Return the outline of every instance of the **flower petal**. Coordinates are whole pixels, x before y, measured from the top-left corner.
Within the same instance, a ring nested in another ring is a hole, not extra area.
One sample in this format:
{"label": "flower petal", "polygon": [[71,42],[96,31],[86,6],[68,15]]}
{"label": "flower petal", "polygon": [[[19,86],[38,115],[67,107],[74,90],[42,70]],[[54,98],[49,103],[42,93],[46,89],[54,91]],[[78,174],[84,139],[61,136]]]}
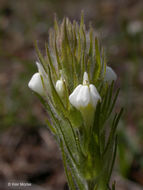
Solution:
{"label": "flower petal", "polygon": [[81,84],[77,86],[69,97],[69,100],[71,104],[77,108],[77,105],[76,98],[82,86]]}
{"label": "flower petal", "polygon": [[44,90],[42,82],[40,73],[35,73],[32,77],[28,84],[28,87],[35,92],[41,95],[42,97],[44,94]]}
{"label": "flower petal", "polygon": [[114,71],[111,67],[107,66],[106,67],[106,72],[104,77],[104,81],[108,82],[110,84],[113,82],[111,81],[116,81],[117,77],[116,73]]}
{"label": "flower petal", "polygon": [[89,103],[90,101],[90,97],[89,88],[86,84],[86,86],[83,85],[80,90],[76,98],[76,100],[78,107],[86,107]]}
{"label": "flower petal", "polygon": [[96,107],[97,102],[100,100],[101,102],[101,98],[96,88],[92,83],[89,87],[90,89],[91,100],[94,108],[95,107]]}

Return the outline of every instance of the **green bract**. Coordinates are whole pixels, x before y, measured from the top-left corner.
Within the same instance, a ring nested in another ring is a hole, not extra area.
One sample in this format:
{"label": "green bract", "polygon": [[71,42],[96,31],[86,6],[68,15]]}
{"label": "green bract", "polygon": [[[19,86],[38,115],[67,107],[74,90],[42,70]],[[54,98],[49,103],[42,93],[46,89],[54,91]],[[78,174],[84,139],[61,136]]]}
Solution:
{"label": "green bract", "polygon": [[[117,137],[116,130],[122,111],[115,115],[111,114],[113,110],[119,91],[118,91],[113,95],[113,90],[114,84],[109,84],[107,80],[105,82],[104,77],[106,73],[106,60],[103,49],[99,45],[98,39],[91,26],[88,32],[86,31],[82,14],[80,25],[76,21],[70,22],[69,18],[64,18],[63,22],[60,25],[55,19],[55,28],[50,30],[48,44],[46,44],[46,57],[42,55],[36,44],[36,48],[39,60],[44,69],[44,73],[48,76],[44,77],[41,73],[41,78],[45,91],[45,95],[40,98],[43,104],[44,104],[49,116],[47,122],[48,126],[51,130],[57,141],[61,150],[66,174],[70,190],[105,190],[110,189],[109,184],[116,153],[117,141]],[[69,103],[69,96],[79,84],[82,84],[84,71],[88,73],[89,83],[95,86],[101,97],[101,101],[98,101],[96,107],[93,111],[93,122],[89,126],[83,117],[90,117],[90,106],[88,106],[87,111],[84,107],[84,114],[81,114],[80,110]],[[48,82],[44,82],[47,77]],[[62,83],[58,80],[62,79]],[[115,188],[113,184],[113,189]]]}

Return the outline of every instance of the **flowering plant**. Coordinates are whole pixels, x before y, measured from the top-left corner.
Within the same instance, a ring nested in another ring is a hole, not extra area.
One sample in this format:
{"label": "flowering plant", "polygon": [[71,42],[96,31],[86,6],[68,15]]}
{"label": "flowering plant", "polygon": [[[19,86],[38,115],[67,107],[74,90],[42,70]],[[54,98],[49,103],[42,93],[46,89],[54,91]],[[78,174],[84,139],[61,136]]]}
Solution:
{"label": "flowering plant", "polygon": [[[55,27],[49,33],[49,45],[46,44],[46,57],[43,57],[36,44],[36,46],[39,62],[36,63],[38,68],[38,73],[33,75],[28,85],[39,97],[48,113],[48,118],[47,122],[49,127],[61,149],[63,161],[68,182],[69,188],[72,190],[105,190],[110,189],[109,184],[110,179],[115,159],[117,144],[117,137],[116,128],[123,110],[113,116],[112,112],[119,92],[119,89],[113,96],[114,82],[117,77],[114,71],[107,65],[103,49],[100,48],[96,35],[91,26],[88,32],[86,31],[82,14],[80,25],[75,21],[70,22],[68,18],[64,18],[63,22],[59,25],[55,18]],[[111,189],[115,189],[114,184]]]}

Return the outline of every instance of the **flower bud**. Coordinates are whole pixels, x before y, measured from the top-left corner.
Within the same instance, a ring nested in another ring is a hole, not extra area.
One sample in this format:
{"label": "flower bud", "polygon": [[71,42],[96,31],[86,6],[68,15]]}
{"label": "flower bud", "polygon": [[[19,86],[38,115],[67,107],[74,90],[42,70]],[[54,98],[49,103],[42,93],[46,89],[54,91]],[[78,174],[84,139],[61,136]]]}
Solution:
{"label": "flower bud", "polygon": [[104,77],[104,81],[109,83],[110,84],[113,82],[111,81],[116,81],[117,77],[116,73],[114,71],[111,67],[107,66],[106,67],[106,72]]}
{"label": "flower bud", "polygon": [[[37,68],[38,68],[38,72],[34,74],[28,84],[28,87],[37,93],[42,96],[44,96],[46,92],[44,91],[47,90],[48,90],[48,79],[47,74],[44,69],[42,65],[38,62],[36,62]],[[41,79],[42,76],[43,82]]]}
{"label": "flower bud", "polygon": [[59,96],[62,97],[64,96],[65,86],[64,87],[64,82],[61,78],[60,80],[57,80],[56,85],[56,90]]}
{"label": "flower bud", "polygon": [[28,84],[28,87],[35,92],[42,96],[44,95],[44,90],[42,82],[40,72],[39,74],[38,72],[34,74]]}

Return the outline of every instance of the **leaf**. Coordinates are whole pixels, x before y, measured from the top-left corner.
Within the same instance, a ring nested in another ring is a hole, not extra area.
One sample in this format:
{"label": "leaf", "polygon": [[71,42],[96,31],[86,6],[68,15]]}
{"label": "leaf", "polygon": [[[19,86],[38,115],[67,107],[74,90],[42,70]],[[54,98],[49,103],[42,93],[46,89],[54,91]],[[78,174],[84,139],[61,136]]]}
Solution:
{"label": "leaf", "polygon": [[78,169],[74,167],[69,159],[66,160],[72,173],[74,180],[77,186],[77,189],[80,190],[86,190],[86,184],[85,186],[86,182],[85,183],[84,178],[81,176],[80,175]]}
{"label": "leaf", "polygon": [[81,57],[82,50],[81,45],[81,38],[79,30],[77,36],[78,34],[78,44],[77,53],[77,57],[78,63],[80,61]]}
{"label": "leaf", "polygon": [[39,60],[43,67],[46,73],[47,73],[48,70],[47,65],[40,51],[39,50],[37,43],[36,41],[35,44],[36,51],[38,55]]}
{"label": "leaf", "polygon": [[118,96],[120,91],[120,89],[117,90],[112,103],[109,110],[108,114],[108,118],[112,112],[112,111],[114,107]]}
{"label": "leaf", "polygon": [[96,62],[93,72],[93,79],[92,79],[94,82],[95,84],[98,79],[99,79],[101,67],[101,57],[100,53],[98,40],[96,36],[95,38],[95,56]]}
{"label": "leaf", "polygon": [[58,68],[59,72],[62,68],[61,61],[60,63],[60,58],[58,52],[56,41],[56,35],[55,38],[55,52],[57,60],[58,66]]}
{"label": "leaf", "polygon": [[[107,144],[104,151],[103,155],[106,161],[106,156],[108,156],[108,150],[112,149],[110,148],[113,147],[114,143],[113,145],[114,141],[114,139],[116,135],[116,131],[119,120],[120,119],[123,112],[123,107],[118,114],[115,114],[112,124],[112,125],[109,136],[107,142]],[[110,157],[110,154],[109,155]]]}
{"label": "leaf", "polygon": [[55,129],[49,120],[50,119],[46,119],[46,122],[48,126],[54,135],[55,133],[56,135],[56,130]]}
{"label": "leaf", "polygon": [[61,140],[60,145],[62,153],[62,155],[64,166],[65,171],[69,186],[70,189],[72,190],[76,190],[76,188],[73,180],[72,177],[70,170],[68,170],[66,157],[63,144]]}
{"label": "leaf", "polygon": [[58,77],[54,66],[52,62],[51,56],[50,55],[49,48],[46,42],[45,45],[48,59],[49,61],[48,62],[52,71],[52,77],[53,75],[56,82],[58,79]]}
{"label": "leaf", "polygon": [[54,28],[55,30],[54,31],[56,32],[56,36],[59,31],[59,27],[57,19],[57,16],[55,15],[54,24]]}
{"label": "leaf", "polygon": [[89,51],[88,53],[90,57],[92,56],[93,52],[93,30],[91,26],[90,27],[89,36],[90,40],[90,44]]}
{"label": "leaf", "polygon": [[109,170],[108,178],[108,182],[110,180],[113,168],[115,161],[117,150],[117,136],[116,136],[115,140],[114,151],[113,149],[113,154],[111,162],[111,166]]}

